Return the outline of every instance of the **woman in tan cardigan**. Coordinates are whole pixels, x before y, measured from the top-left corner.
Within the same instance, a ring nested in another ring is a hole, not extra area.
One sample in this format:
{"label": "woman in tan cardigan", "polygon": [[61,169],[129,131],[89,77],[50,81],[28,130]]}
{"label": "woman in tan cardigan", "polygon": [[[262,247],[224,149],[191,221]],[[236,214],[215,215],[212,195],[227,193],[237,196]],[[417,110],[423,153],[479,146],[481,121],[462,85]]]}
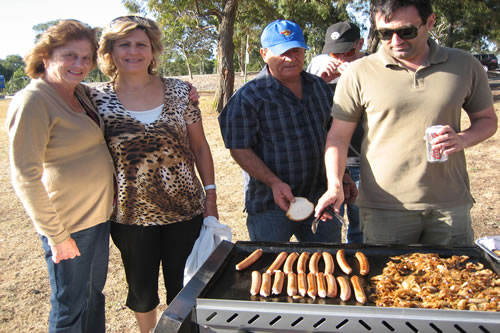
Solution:
{"label": "woman in tan cardigan", "polygon": [[102,293],[106,278],[109,252],[109,218],[112,212],[114,189],[113,182],[114,166],[103,136],[103,122],[86,96],[84,87],[80,83],[96,64],[96,42],[94,30],[75,20],[65,20],[48,29],[25,58],[26,72],[33,79],[29,85],[15,96],[10,104],[6,122],[8,129],[10,148],[10,162],[13,186],[31,218],[42,241],[52,291],[51,296],[52,307],[49,318],[49,332],[105,332],[104,297]]}

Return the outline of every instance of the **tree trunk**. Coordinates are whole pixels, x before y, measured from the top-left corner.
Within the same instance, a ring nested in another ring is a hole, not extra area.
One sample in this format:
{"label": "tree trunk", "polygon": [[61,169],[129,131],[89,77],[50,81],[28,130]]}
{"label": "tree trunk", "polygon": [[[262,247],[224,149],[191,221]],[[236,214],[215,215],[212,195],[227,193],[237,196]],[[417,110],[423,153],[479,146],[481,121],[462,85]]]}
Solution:
{"label": "tree trunk", "polygon": [[185,63],[187,67],[188,73],[189,76],[192,81],[193,77],[189,61],[188,55],[184,46],[184,43],[182,43],[182,52],[184,56],[185,60]]}
{"label": "tree trunk", "polygon": [[238,4],[238,0],[227,0],[224,7],[221,21],[219,24],[219,35],[217,55],[218,64],[217,71],[219,78],[218,87],[217,85],[214,101],[214,110],[218,113],[220,113],[229,100],[233,93],[234,87],[234,65],[233,61],[234,53],[234,45],[233,41],[234,23]]}
{"label": "tree trunk", "polygon": [[450,22],[448,28],[448,35],[446,40],[447,40],[446,46],[452,48],[454,47],[454,22]]}

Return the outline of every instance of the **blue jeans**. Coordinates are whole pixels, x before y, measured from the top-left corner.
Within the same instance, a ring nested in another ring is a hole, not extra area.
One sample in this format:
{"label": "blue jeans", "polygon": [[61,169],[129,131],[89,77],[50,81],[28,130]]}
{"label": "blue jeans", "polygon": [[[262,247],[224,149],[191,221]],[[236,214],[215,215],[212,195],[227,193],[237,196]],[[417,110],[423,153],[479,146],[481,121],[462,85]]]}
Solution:
{"label": "blue jeans", "polygon": [[314,216],[300,222],[291,221],[286,217],[286,213],[280,209],[276,209],[254,214],[248,212],[247,221],[247,227],[251,241],[265,241],[286,242],[290,241],[291,236],[294,234],[298,241],[303,242],[322,242],[341,243],[341,234],[342,224],[335,218],[324,222],[320,221],[316,234],[312,234],[311,227]]}
{"label": "blue jeans", "polygon": [[51,289],[51,310],[49,316],[49,333],[64,333],[83,332],[96,333],[105,332],[105,298],[102,292],[105,284],[108,267],[109,251],[109,238],[110,222],[105,222],[84,230],[71,234],[77,245],[81,254],[73,259],[63,260],[56,264],[52,261],[52,251],[45,236],[40,236],[45,254]]}
{"label": "blue jeans", "polygon": [[[347,243],[363,243],[363,233],[360,226],[359,207],[353,203],[346,205],[346,209],[349,222],[347,229]],[[357,188],[359,189],[360,171],[360,167],[349,167],[349,172],[350,170],[352,180],[356,183]]]}

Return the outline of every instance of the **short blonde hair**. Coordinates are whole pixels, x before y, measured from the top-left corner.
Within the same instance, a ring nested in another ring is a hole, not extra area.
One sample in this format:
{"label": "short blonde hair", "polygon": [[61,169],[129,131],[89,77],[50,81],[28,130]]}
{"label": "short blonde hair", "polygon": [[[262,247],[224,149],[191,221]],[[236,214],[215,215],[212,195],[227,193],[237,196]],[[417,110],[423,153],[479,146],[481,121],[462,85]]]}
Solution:
{"label": "short blonde hair", "polygon": [[98,56],[98,63],[101,71],[113,79],[117,77],[117,69],[112,59],[111,53],[112,53],[114,42],[119,39],[124,38],[129,35],[132,31],[139,29],[144,31],[150,40],[153,58],[148,67],[148,72],[151,74],[155,73],[156,67],[159,62],[159,58],[163,50],[163,46],[161,42],[162,33],[157,24],[152,20],[139,16],[131,15],[129,16],[122,16],[115,19],[105,28],[99,43]]}
{"label": "short blonde hair", "polygon": [[77,20],[62,20],[55,25],[50,27],[44,32],[31,50],[27,54],[24,59],[25,65],[26,65],[25,70],[26,74],[35,79],[43,76],[46,70],[44,65],[43,60],[50,58],[54,50],[72,41],[88,40],[92,49],[92,60],[93,68],[95,67],[97,60],[97,55],[96,51],[98,46],[95,34],[95,29],[90,28],[89,26]]}

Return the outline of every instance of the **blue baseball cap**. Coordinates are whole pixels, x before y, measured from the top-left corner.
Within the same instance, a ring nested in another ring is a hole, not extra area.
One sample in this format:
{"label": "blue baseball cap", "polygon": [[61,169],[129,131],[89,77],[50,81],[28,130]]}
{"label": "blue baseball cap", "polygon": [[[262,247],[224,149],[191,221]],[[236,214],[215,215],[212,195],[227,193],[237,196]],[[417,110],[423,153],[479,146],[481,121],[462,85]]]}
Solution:
{"label": "blue baseball cap", "polygon": [[280,55],[293,48],[300,48],[309,49],[305,42],[302,30],[296,23],[288,20],[277,20],[267,25],[261,35],[261,44],[262,48],[268,48],[274,55]]}

